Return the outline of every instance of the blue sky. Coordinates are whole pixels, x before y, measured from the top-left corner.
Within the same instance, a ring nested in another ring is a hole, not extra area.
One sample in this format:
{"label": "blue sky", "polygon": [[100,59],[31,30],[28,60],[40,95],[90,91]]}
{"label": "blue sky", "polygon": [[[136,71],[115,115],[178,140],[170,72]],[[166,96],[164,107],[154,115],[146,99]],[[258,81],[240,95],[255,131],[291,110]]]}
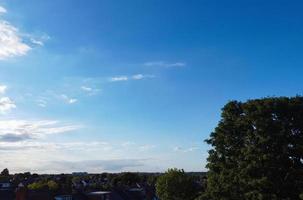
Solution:
{"label": "blue sky", "polygon": [[0,168],[8,167],[12,172],[28,171],[46,173],[81,171],[97,172],[106,171],[162,171],[172,167],[183,168],[187,171],[203,171],[205,167],[208,146],[203,142],[214,128],[220,119],[220,109],[230,100],[242,100],[270,96],[293,96],[302,93],[302,48],[303,40],[302,3],[298,1],[268,1],[250,0],[246,1],[182,0],[135,0],[131,1],[123,0],[58,0],[48,1],[26,0],[0,0],[0,160]]}

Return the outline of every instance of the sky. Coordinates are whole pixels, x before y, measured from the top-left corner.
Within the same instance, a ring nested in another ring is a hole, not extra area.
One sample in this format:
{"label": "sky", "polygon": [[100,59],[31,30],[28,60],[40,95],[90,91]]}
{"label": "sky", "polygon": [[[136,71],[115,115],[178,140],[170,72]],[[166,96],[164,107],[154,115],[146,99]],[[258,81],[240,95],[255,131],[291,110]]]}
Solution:
{"label": "sky", "polygon": [[207,152],[210,148],[204,141],[214,129],[220,119],[221,108],[230,100],[244,100],[272,96],[289,96],[302,95],[303,15],[302,11],[303,5],[302,1],[268,0],[235,0],[231,1],[219,0],[57,0],[48,1],[28,0],[0,0],[0,168],[9,168],[10,172],[66,173],[78,171],[99,172],[141,171],[148,172],[162,172],[172,167],[181,168],[187,171],[205,171]]}

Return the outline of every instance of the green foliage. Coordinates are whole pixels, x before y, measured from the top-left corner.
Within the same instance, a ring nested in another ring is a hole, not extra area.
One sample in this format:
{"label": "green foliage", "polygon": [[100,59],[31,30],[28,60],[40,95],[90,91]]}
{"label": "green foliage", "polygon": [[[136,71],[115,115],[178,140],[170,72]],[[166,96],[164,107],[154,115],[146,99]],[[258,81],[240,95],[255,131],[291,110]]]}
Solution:
{"label": "green foliage", "polygon": [[47,182],[47,187],[48,185],[49,190],[53,191],[57,191],[59,188],[59,186],[55,181],[51,180]]}
{"label": "green foliage", "polygon": [[126,186],[130,186],[140,182],[141,180],[140,176],[136,173],[126,172],[124,173],[122,173],[112,179],[111,183],[113,186],[117,186],[121,185]]}
{"label": "green foliage", "polygon": [[294,200],[299,200],[303,191],[303,97],[286,98],[282,97],[280,98],[267,98],[255,100],[250,100],[244,103],[235,101],[229,102],[223,109],[222,114],[222,118],[215,130],[207,141],[212,147],[209,153],[207,168],[209,169],[206,194],[204,199],[221,200],[285,200],[289,199]]}
{"label": "green foliage", "polygon": [[152,186],[155,185],[158,177],[159,176],[151,175],[149,177],[148,175],[147,182],[148,184]]}
{"label": "green foliage", "polygon": [[76,176],[72,178],[72,183],[79,183],[81,180],[81,178],[77,176]]}
{"label": "green foliage", "polygon": [[47,189],[51,191],[57,191],[59,188],[59,184],[52,180],[49,181],[43,180],[39,181],[38,181],[28,185],[28,189],[33,190],[47,190]]}
{"label": "green foliage", "polygon": [[192,177],[187,175],[186,174],[183,170],[173,169],[169,169],[165,174],[159,177],[158,178],[156,184],[156,192],[158,197],[162,200],[193,200],[197,196],[198,192],[197,188],[194,182]]}
{"label": "green foliage", "polygon": [[34,190],[42,190],[48,188],[47,183],[44,181],[37,181],[39,182],[35,182],[31,184],[30,183],[27,187],[29,188],[27,189]]}

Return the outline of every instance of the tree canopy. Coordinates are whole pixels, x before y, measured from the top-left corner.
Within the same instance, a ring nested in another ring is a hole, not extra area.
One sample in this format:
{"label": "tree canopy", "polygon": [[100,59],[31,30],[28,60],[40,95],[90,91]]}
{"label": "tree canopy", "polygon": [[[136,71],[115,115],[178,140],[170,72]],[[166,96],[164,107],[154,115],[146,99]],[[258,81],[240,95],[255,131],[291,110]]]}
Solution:
{"label": "tree canopy", "polygon": [[277,199],[282,200],[295,200],[300,199],[300,195],[303,191],[303,97],[297,97],[290,98],[284,97],[258,99],[245,102],[232,101],[225,105],[222,111],[221,119],[218,125],[207,141],[212,147],[209,153],[207,168],[209,169],[205,199],[220,200],[273,200]]}
{"label": "tree canopy", "polygon": [[2,170],[1,175],[2,176],[9,176],[9,170],[6,168]]}
{"label": "tree canopy", "polygon": [[184,170],[173,169],[169,169],[165,174],[159,177],[158,178],[156,184],[156,192],[158,197],[162,200],[194,200],[198,193],[198,189],[193,180],[191,176],[187,175],[184,171]]}
{"label": "tree canopy", "polygon": [[113,186],[122,185],[132,186],[133,185],[140,182],[141,181],[141,177],[136,173],[126,172],[124,173],[122,173],[118,175],[112,179],[112,184]]}

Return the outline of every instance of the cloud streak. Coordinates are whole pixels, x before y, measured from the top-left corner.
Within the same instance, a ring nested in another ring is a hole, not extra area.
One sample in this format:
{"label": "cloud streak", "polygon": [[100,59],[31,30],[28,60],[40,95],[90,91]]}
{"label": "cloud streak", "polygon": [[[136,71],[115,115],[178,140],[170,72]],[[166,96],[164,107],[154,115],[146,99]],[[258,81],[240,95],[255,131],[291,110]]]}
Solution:
{"label": "cloud streak", "polygon": [[55,161],[48,163],[48,165],[44,168],[52,169],[56,171],[70,171],[68,172],[75,171],[85,171],[92,172],[111,171],[120,172],[126,170],[130,168],[140,167],[144,165],[143,160],[141,159],[114,159],[110,160],[92,160],[70,161]]}
{"label": "cloud streak", "polygon": [[95,95],[101,90],[98,89],[86,86],[81,86],[81,88],[80,86],[81,90],[88,94],[90,96]]}
{"label": "cloud streak", "polygon": [[57,121],[47,120],[34,121],[20,120],[3,120],[1,121],[0,122],[0,141],[11,142],[25,141],[26,140],[42,138],[48,135],[64,133],[74,131],[82,127],[78,125],[66,125],[62,124]]}
{"label": "cloud streak", "polygon": [[154,66],[159,67],[172,68],[181,67],[185,67],[187,64],[184,62],[178,62],[170,63],[162,61],[151,61],[153,62],[148,62],[144,63],[144,66],[152,67],[156,67]]}
{"label": "cloud streak", "polygon": [[114,82],[127,81],[129,80],[128,76],[114,76],[116,77],[112,77],[108,80],[111,82]]}
{"label": "cloud streak", "polygon": [[75,98],[71,98],[64,94],[60,95],[61,99],[65,101],[65,102],[69,104],[73,104],[77,102],[78,100]]}
{"label": "cloud streak", "polygon": [[142,74],[136,74],[129,76],[124,75],[118,76],[116,76],[109,78],[110,83],[111,82],[119,82],[123,81],[136,80],[140,80],[153,78],[155,77],[154,75]]}
{"label": "cloud streak", "polygon": [[184,148],[177,146],[173,148],[173,151],[177,152],[181,152],[185,153],[192,152],[198,150],[199,150],[199,148],[194,146],[193,147],[185,148]]}

